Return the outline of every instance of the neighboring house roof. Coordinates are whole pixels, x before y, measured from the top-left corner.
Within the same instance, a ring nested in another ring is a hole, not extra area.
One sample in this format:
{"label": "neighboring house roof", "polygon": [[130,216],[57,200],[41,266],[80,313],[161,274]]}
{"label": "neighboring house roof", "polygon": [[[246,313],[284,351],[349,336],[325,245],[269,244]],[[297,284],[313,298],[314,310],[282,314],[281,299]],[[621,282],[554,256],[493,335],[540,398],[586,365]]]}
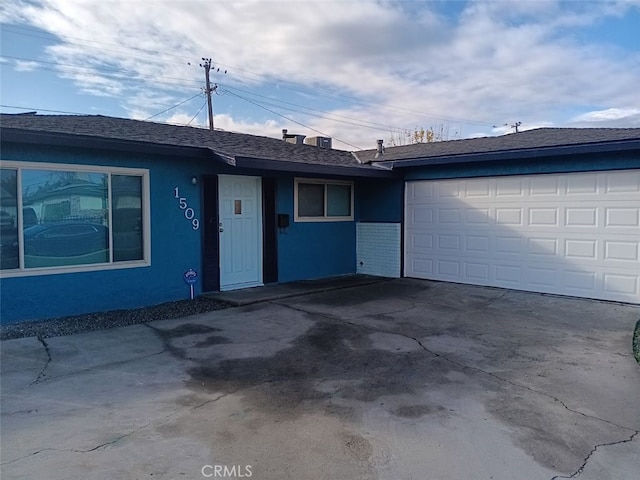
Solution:
{"label": "neighboring house roof", "polygon": [[1,114],[0,118],[1,140],[42,144],[155,152],[178,149],[183,154],[213,156],[218,160],[238,167],[251,168],[260,168],[301,173],[334,174],[364,176],[389,176],[391,172],[357,162],[352,153],[347,151],[288,143],[280,139],[216,130],[212,131],[200,128],[102,116],[15,114]]}
{"label": "neighboring house roof", "polygon": [[435,165],[485,161],[509,160],[586,153],[640,150],[640,128],[540,128],[537,129],[499,136],[416,144],[385,148],[384,153],[376,158],[377,149],[364,150],[355,153],[358,160],[364,163],[377,163],[394,168],[424,165]]}

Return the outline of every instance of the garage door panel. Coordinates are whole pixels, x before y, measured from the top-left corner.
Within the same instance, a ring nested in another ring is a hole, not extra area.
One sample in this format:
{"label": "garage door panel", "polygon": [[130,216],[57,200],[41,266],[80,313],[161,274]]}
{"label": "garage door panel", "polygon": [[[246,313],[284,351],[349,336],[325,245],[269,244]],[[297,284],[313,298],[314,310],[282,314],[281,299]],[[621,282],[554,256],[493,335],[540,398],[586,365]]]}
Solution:
{"label": "garage door panel", "polygon": [[628,175],[624,173],[609,173],[606,177],[606,194],[627,193],[640,193],[640,175]]}
{"label": "garage door panel", "polygon": [[558,285],[557,278],[558,280],[558,269],[551,266],[547,267],[532,267],[527,270],[526,275],[526,279],[533,289],[537,288],[546,291],[553,291]]}
{"label": "garage door panel", "polygon": [[605,227],[640,227],[640,208],[632,208],[613,207],[605,209]]}
{"label": "garage door panel", "polygon": [[561,180],[557,177],[531,177],[529,184],[529,194],[533,197],[555,197],[560,193],[561,185]]}
{"label": "garage door panel", "polygon": [[519,227],[523,226],[523,208],[495,208],[496,224],[501,225]]}
{"label": "garage door panel", "polygon": [[492,186],[492,180],[486,179],[480,179],[475,182],[465,182],[465,198],[488,198],[491,196]]}
{"label": "garage door panel", "polygon": [[472,225],[490,225],[491,221],[491,209],[487,208],[481,208],[471,209],[467,208],[465,211],[465,224]]}
{"label": "garage door panel", "polygon": [[449,181],[449,182],[438,184],[437,192],[437,196],[441,198],[459,198],[463,187],[463,182],[459,181]]}
{"label": "garage door panel", "polygon": [[567,177],[566,182],[566,192],[567,196],[582,195],[592,195],[598,193],[598,174],[573,174]]}
{"label": "garage door panel", "polygon": [[637,276],[620,274],[604,274],[604,291],[619,295],[632,295],[639,290],[639,281]]}
{"label": "garage door panel", "polygon": [[434,263],[433,259],[415,256],[409,259],[409,263],[407,266],[407,276],[421,278],[426,278],[433,275],[434,273],[433,267]]}
{"label": "garage door panel", "polygon": [[470,281],[479,281],[484,282],[489,281],[490,277],[490,270],[491,266],[487,263],[468,262],[464,262],[463,266],[464,270],[464,277]]}
{"label": "garage door panel", "polygon": [[557,226],[561,215],[558,208],[550,207],[534,207],[532,208],[528,208],[528,226],[533,227],[542,227]]}
{"label": "garage door panel", "polygon": [[494,268],[494,276],[497,286],[507,286],[512,289],[515,286],[520,286],[522,282],[522,267],[515,264],[511,264],[497,263]]}
{"label": "garage door panel", "polygon": [[524,183],[525,181],[524,177],[506,177],[504,178],[500,178],[496,180],[495,197],[499,199],[506,197],[523,197],[525,189]]}
{"label": "garage door panel", "polygon": [[597,241],[593,240],[569,239],[565,239],[565,257],[569,259],[575,258],[584,259],[597,260]]}
{"label": "garage door panel", "polygon": [[437,219],[438,223],[443,224],[460,225],[460,210],[457,208],[441,208],[437,210]]}
{"label": "garage door panel", "polygon": [[563,285],[568,292],[572,291],[575,293],[589,294],[595,290],[597,273],[580,270],[575,270],[569,269],[564,272],[564,280]]}
{"label": "garage door panel", "polygon": [[474,254],[484,254],[489,253],[490,239],[489,235],[465,235],[465,251]]}
{"label": "garage door panel", "polygon": [[[413,181],[407,183],[405,234],[405,269],[407,276],[460,282],[640,303],[640,169],[628,171],[468,179],[463,180]],[[423,194],[418,204],[411,193],[417,191],[436,192],[427,200]]]}
{"label": "garage door panel", "polygon": [[495,245],[494,253],[496,257],[507,256],[514,256],[522,257],[524,253],[522,248],[523,238],[516,236],[504,236],[498,235],[495,238],[494,246]]}
{"label": "garage door panel", "polygon": [[420,206],[415,208],[412,212],[411,220],[410,224],[418,226],[421,224],[432,224],[434,219],[434,209],[429,207]]}
{"label": "garage door panel", "polygon": [[530,256],[539,257],[555,257],[558,253],[558,238],[547,238],[533,237],[527,239],[528,243],[528,252]]}
{"label": "garage door panel", "polygon": [[461,249],[460,235],[452,234],[441,234],[437,236],[437,246],[438,250],[444,250],[446,254],[451,254],[453,249],[454,253],[458,253]]}
{"label": "garage door panel", "polygon": [[428,251],[433,249],[433,243],[434,235],[426,233],[422,234],[415,233],[411,235],[411,245],[415,251]]}
{"label": "garage door panel", "polygon": [[604,257],[605,261],[634,261],[636,262],[640,260],[640,241],[614,241],[616,240],[609,241],[605,240],[604,245]]}

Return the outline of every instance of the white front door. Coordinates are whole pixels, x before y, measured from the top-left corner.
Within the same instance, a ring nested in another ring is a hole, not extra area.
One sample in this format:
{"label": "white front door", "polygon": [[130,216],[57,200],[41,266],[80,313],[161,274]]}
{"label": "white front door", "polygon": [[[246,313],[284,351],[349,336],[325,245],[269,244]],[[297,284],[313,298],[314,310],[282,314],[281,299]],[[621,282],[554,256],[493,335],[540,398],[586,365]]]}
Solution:
{"label": "white front door", "polygon": [[220,290],[231,290],[262,285],[262,206],[261,177],[245,176],[219,175],[219,227],[220,261]]}

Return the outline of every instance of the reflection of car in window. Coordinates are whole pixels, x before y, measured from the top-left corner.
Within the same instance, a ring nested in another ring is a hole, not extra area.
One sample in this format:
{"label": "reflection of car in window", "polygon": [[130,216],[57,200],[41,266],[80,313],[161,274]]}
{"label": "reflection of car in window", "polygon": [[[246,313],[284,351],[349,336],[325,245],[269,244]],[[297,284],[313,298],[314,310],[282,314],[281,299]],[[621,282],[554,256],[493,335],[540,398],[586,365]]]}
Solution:
{"label": "reflection of car in window", "polygon": [[13,217],[8,212],[4,211],[0,211],[0,230],[5,231],[10,231],[14,229],[15,227],[15,221]]}
{"label": "reflection of car in window", "polygon": [[23,210],[23,224],[25,228],[34,225],[38,224],[38,219],[34,209],[31,207],[24,207]]}
{"label": "reflection of car in window", "polygon": [[24,244],[25,254],[35,256],[66,257],[83,255],[108,249],[108,228],[102,225],[84,222],[54,222],[27,227],[24,231]]}

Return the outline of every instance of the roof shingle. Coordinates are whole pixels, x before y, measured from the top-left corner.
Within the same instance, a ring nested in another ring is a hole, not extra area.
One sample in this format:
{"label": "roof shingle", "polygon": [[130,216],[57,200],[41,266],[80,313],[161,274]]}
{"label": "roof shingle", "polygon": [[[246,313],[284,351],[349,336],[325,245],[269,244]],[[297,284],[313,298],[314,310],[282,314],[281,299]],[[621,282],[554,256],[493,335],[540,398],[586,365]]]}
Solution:
{"label": "roof shingle", "polygon": [[359,164],[349,151],[322,148],[311,145],[296,145],[274,138],[216,130],[212,131],[206,129],[103,116],[46,115],[26,114],[1,114],[0,119],[0,127],[29,131],[127,141],[149,143],[149,144],[209,149],[223,158],[245,157],[255,159],[357,168],[371,169],[373,167]]}
{"label": "roof shingle", "polygon": [[541,128],[522,132],[494,137],[487,137],[417,144],[385,148],[384,154],[375,159],[376,149],[367,150],[356,152],[358,159],[364,163],[377,162],[387,162],[418,159],[435,159],[441,157],[456,157],[486,153],[513,152],[520,152],[528,150],[538,150],[581,145],[590,145],[612,143],[634,140],[640,140],[640,128]]}

